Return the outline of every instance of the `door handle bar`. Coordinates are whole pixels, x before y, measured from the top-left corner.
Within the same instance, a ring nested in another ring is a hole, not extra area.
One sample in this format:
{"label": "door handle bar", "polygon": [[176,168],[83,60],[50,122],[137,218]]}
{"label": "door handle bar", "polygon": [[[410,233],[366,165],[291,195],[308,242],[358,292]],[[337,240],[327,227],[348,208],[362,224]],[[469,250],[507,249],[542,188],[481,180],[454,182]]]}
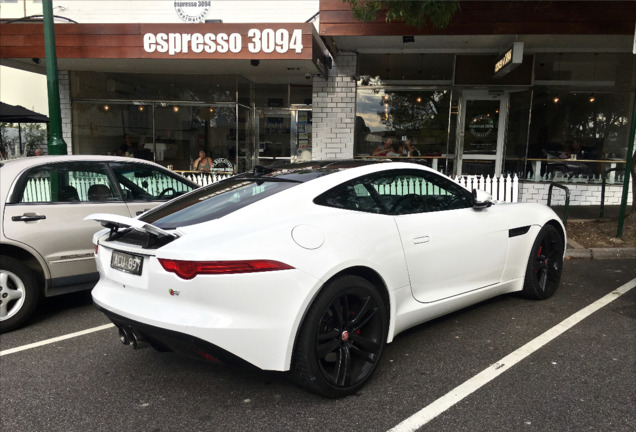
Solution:
{"label": "door handle bar", "polygon": [[14,216],[10,219],[13,221],[18,221],[25,222],[46,219],[46,215],[28,215],[24,215],[18,216]]}

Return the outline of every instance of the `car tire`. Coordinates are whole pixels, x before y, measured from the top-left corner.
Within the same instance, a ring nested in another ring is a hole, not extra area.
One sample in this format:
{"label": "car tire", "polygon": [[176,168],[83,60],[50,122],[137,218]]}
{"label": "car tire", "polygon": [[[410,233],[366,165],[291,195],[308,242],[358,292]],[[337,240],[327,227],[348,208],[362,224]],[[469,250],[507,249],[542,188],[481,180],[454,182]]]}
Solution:
{"label": "car tire", "polygon": [[23,325],[31,316],[35,310],[41,296],[40,291],[35,273],[30,269],[17,260],[12,258],[4,256],[0,258],[0,333],[4,333],[15,329]]}
{"label": "car tire", "polygon": [[373,373],[380,359],[386,340],[388,329],[388,316],[385,302],[375,286],[365,279],[355,275],[346,275],[338,278],[328,283],[319,294],[308,311],[302,325],[297,339],[292,362],[292,377],[297,384],[309,390],[327,397],[336,398],[343,397],[354,393],[364,386]]}
{"label": "car tire", "polygon": [[534,242],[530,255],[527,266],[522,294],[528,298],[541,300],[546,299],[552,296],[556,290],[560,282],[563,267],[564,245],[563,237],[553,225],[545,225],[538,234]]}

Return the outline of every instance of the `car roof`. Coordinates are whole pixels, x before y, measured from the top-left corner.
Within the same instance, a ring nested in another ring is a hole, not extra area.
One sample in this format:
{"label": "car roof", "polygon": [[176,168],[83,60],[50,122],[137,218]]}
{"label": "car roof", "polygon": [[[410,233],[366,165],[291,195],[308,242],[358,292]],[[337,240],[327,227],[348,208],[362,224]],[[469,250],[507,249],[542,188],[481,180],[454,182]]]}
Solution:
{"label": "car roof", "polygon": [[[3,198],[7,194],[14,180],[24,171],[33,167],[54,163],[70,162],[74,161],[101,162],[117,162],[143,164],[152,167],[161,169],[165,171],[169,171],[168,169],[154,162],[135,158],[119,156],[97,155],[48,155],[44,156],[34,156],[0,161],[0,177],[11,180],[9,181],[0,182],[0,194]],[[194,187],[200,187],[196,183],[176,173],[172,173],[176,176],[179,176],[184,183],[189,184]],[[0,207],[4,204],[1,202]]]}
{"label": "car roof", "polygon": [[53,162],[78,161],[99,161],[106,162],[110,161],[119,162],[135,162],[144,163],[156,166],[160,166],[160,165],[150,161],[121,156],[93,155],[48,155],[44,156],[33,156],[0,161],[0,167],[11,167],[11,169],[22,170],[30,167]]}
{"label": "car roof", "polygon": [[274,164],[267,166],[256,166],[253,171],[240,174],[240,177],[258,177],[266,179],[269,178],[292,178],[297,181],[304,182],[322,176],[340,171],[382,163],[391,162],[389,159],[366,159],[362,160],[346,159],[340,159],[336,160],[319,160],[297,163],[287,163]]}

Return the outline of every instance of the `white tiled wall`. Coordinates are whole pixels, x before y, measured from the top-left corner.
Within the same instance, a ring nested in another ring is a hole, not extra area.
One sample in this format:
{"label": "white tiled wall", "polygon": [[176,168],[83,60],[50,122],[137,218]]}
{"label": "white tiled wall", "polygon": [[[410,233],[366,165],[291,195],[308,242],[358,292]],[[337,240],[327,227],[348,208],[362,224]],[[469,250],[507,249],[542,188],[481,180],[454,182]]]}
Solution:
{"label": "white tiled wall", "polygon": [[312,153],[312,159],[344,159],[353,158],[354,152],[354,133],[356,106],[356,82],[352,78],[356,70],[356,54],[342,54],[335,58],[333,67],[329,72],[329,76],[326,80],[322,77],[315,77],[313,85],[312,106],[312,140],[313,144]]}
{"label": "white tiled wall", "polygon": [[60,106],[62,125],[62,136],[67,145],[67,154],[73,154],[72,137],[72,116],[70,90],[70,73],[67,71],[58,71],[59,94],[60,98]]}
{"label": "white tiled wall", "polygon": [[[570,205],[600,205],[601,201],[601,191],[602,189],[600,184],[573,184],[563,184],[568,188],[570,195]],[[536,202],[546,204],[548,199],[549,183],[539,183],[527,182],[520,185],[520,202]],[[605,205],[619,205],[621,202],[623,190],[622,184],[606,184],[604,201]],[[564,205],[566,193],[562,189],[554,187],[552,193],[551,205]],[[632,192],[631,181],[630,183],[628,199],[628,204],[631,203]]]}

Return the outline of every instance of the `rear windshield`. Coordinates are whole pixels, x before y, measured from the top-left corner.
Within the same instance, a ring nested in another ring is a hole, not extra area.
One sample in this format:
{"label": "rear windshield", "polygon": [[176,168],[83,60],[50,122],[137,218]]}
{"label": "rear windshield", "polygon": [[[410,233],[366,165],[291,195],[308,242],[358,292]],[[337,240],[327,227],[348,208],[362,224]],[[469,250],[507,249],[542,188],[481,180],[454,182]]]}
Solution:
{"label": "rear windshield", "polygon": [[193,192],[154,209],[139,218],[162,229],[173,229],[184,226],[192,225],[223,217],[235,211],[268,197],[302,183],[297,180],[269,178],[233,178],[197,190]]}

